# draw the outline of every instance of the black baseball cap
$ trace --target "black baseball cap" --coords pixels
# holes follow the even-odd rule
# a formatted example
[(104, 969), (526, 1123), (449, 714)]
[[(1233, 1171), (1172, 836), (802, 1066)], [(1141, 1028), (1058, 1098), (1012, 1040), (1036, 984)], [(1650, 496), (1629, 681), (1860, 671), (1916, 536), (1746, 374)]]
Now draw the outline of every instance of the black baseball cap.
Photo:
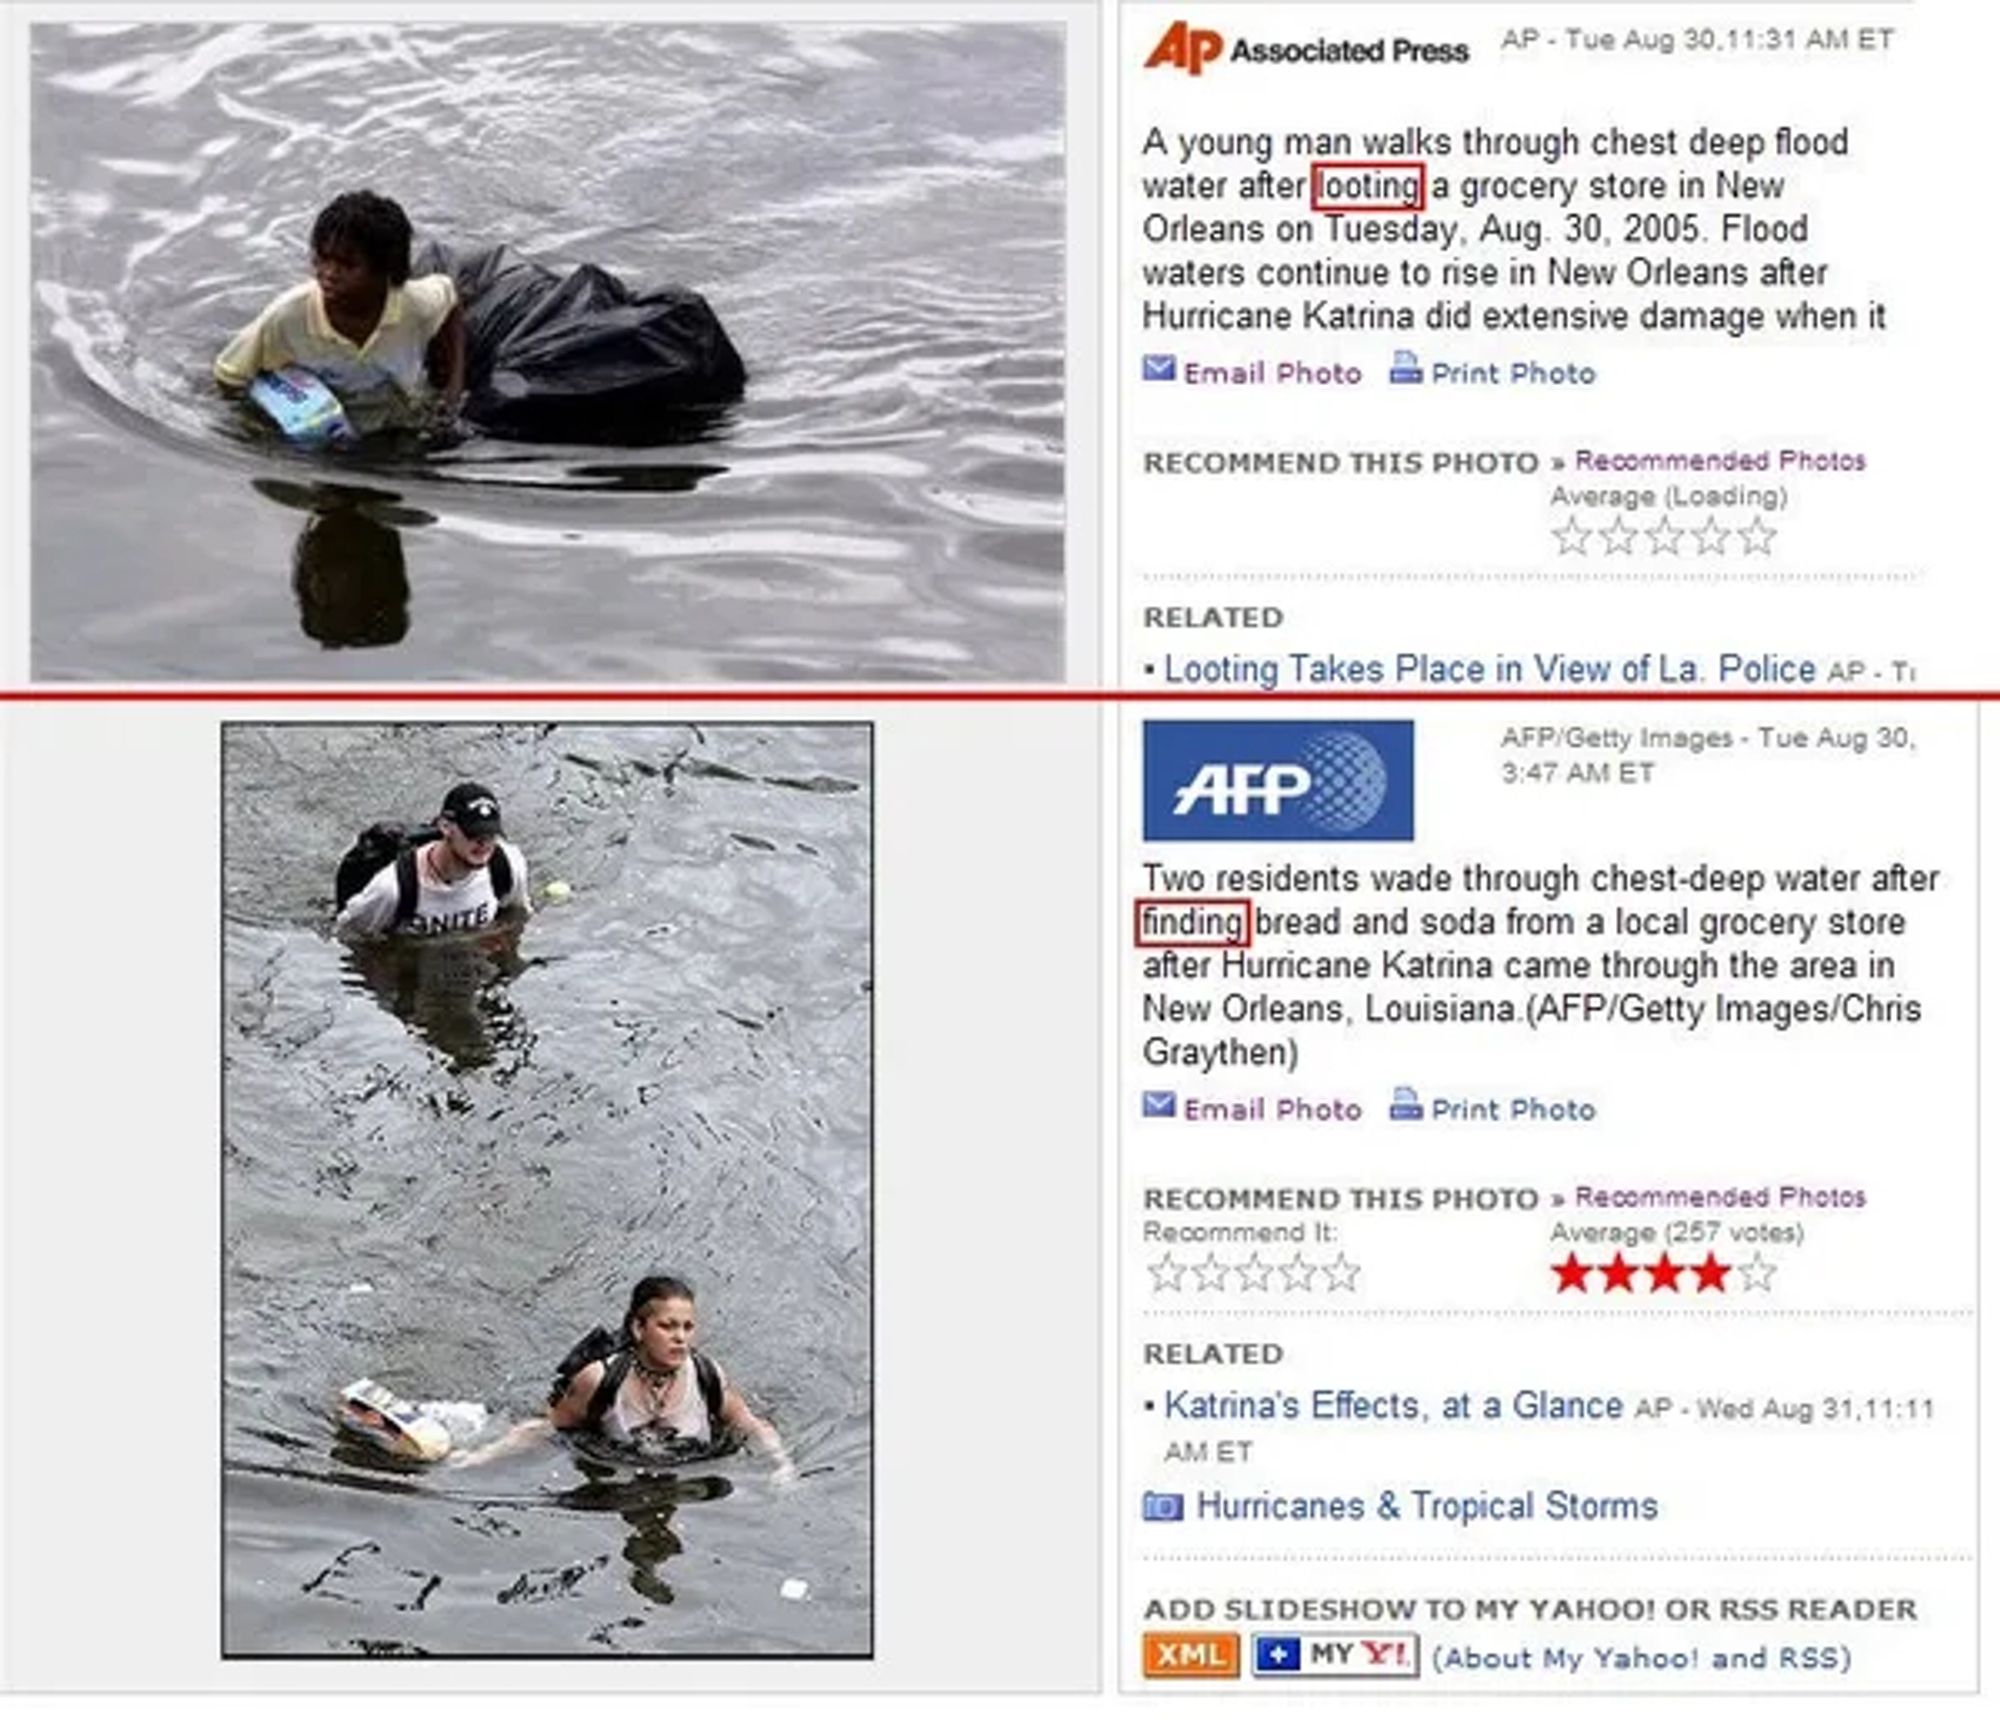
[(482, 838), (501, 835), (503, 829), (499, 801), (490, 789), (476, 782), (462, 782), (449, 789), (438, 816), (450, 819), (467, 837)]

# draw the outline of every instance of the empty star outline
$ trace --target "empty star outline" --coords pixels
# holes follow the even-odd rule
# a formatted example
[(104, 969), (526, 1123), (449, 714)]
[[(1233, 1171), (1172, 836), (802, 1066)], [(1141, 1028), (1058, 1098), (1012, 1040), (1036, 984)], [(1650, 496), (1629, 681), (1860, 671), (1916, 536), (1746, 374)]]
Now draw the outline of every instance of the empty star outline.
[(1558, 542), (1560, 555), (1576, 554), (1585, 555), (1590, 532), (1578, 522), (1576, 515), (1572, 513), (1565, 524), (1551, 530)]
[(1658, 523), (1646, 530), (1654, 553), (1660, 555), (1678, 556), (1680, 539), (1687, 534), (1685, 529), (1674, 525), (1668, 515), (1664, 511)]
[(1222, 1290), (1226, 1288), (1227, 1270), (1212, 1250), (1205, 1260), (1193, 1266), (1195, 1292)]
[(1187, 1268), (1175, 1260), (1171, 1251), (1149, 1267), (1153, 1277), (1153, 1289), (1155, 1293), (1180, 1291)]
[(1621, 512), (1613, 520), (1610, 525), (1599, 529), (1599, 534), (1605, 541), (1608, 554), (1616, 555), (1621, 554), (1630, 556), (1633, 552), (1633, 543), (1638, 534), (1636, 529), (1626, 523)]
[(1250, 1257), (1235, 1268), (1244, 1291), (1263, 1291), (1268, 1289), (1269, 1281), (1274, 1268), (1261, 1260), (1260, 1254), (1254, 1252)]
[(1283, 1280), (1283, 1290), (1290, 1292), (1310, 1289), (1318, 1268), (1304, 1259), (1301, 1253), (1295, 1253), (1291, 1262), (1281, 1264), (1278, 1269)]
[(1744, 1292), (1770, 1293), (1772, 1288), (1771, 1280), (1777, 1268), (1776, 1263), (1768, 1261), (1757, 1250), (1748, 1261), (1740, 1263), (1738, 1270), (1739, 1281)]
[(1743, 538), (1747, 554), (1771, 555), (1771, 543), (1777, 534), (1774, 528), (1769, 525), (1758, 514), (1748, 526), (1737, 528), (1737, 535)]
[(1359, 1265), (1348, 1258), (1343, 1251), (1332, 1262), (1324, 1264), (1321, 1269), (1326, 1281), (1326, 1290), (1330, 1293), (1356, 1293)]
[(1712, 513), (1703, 525), (1694, 529), (1698, 555), (1713, 554), (1719, 556), (1725, 555), (1728, 534)]

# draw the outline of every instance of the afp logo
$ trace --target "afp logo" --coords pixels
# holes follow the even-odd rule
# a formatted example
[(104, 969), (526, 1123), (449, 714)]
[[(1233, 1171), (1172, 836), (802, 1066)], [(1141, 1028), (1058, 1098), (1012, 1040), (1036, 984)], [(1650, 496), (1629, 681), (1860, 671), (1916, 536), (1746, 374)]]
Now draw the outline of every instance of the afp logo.
[(1170, 64), (1196, 77), (1201, 76), (1205, 65), (1220, 58), (1224, 47), (1224, 38), (1219, 32), (1192, 27), (1184, 20), (1177, 20), (1169, 26), (1145, 62), (1146, 70)]
[(1144, 837), (1150, 841), (1406, 842), (1414, 839), (1414, 724), (1407, 721), (1325, 724), (1321, 722), (1148, 722), (1144, 726)]

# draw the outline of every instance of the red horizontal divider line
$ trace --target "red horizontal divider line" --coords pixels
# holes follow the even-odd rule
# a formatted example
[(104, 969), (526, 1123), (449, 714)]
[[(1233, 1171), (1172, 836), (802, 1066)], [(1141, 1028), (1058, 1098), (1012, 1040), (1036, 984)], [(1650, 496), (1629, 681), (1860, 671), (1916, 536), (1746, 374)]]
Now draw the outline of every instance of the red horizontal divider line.
[(322, 689), (175, 686), (87, 688), (73, 687), (0, 688), (0, 704), (232, 703), (236, 704), (419, 703), (431, 704), (780, 703), (1290, 703), (1624, 703), (1709, 703), (1984, 702), (2000, 698), (2000, 690), (1723, 690), (1605, 689), (1564, 691), (1534, 688), (1417, 690), (1413, 689), (1261, 691), (1082, 688), (928, 688), (857, 686), (853, 688), (544, 688), (338, 687)]

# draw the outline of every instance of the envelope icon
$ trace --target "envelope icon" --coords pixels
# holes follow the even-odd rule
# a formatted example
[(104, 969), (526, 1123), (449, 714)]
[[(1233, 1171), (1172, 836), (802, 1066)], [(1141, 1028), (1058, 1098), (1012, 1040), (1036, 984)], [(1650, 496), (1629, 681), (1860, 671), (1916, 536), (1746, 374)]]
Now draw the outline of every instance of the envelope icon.
[(1142, 380), (1171, 382), (1176, 380), (1177, 369), (1176, 358), (1174, 354), (1145, 354), (1142, 358)]
[(1177, 1096), (1174, 1091), (1162, 1090), (1147, 1090), (1142, 1093), (1142, 1118), (1175, 1118), (1177, 1110)]

